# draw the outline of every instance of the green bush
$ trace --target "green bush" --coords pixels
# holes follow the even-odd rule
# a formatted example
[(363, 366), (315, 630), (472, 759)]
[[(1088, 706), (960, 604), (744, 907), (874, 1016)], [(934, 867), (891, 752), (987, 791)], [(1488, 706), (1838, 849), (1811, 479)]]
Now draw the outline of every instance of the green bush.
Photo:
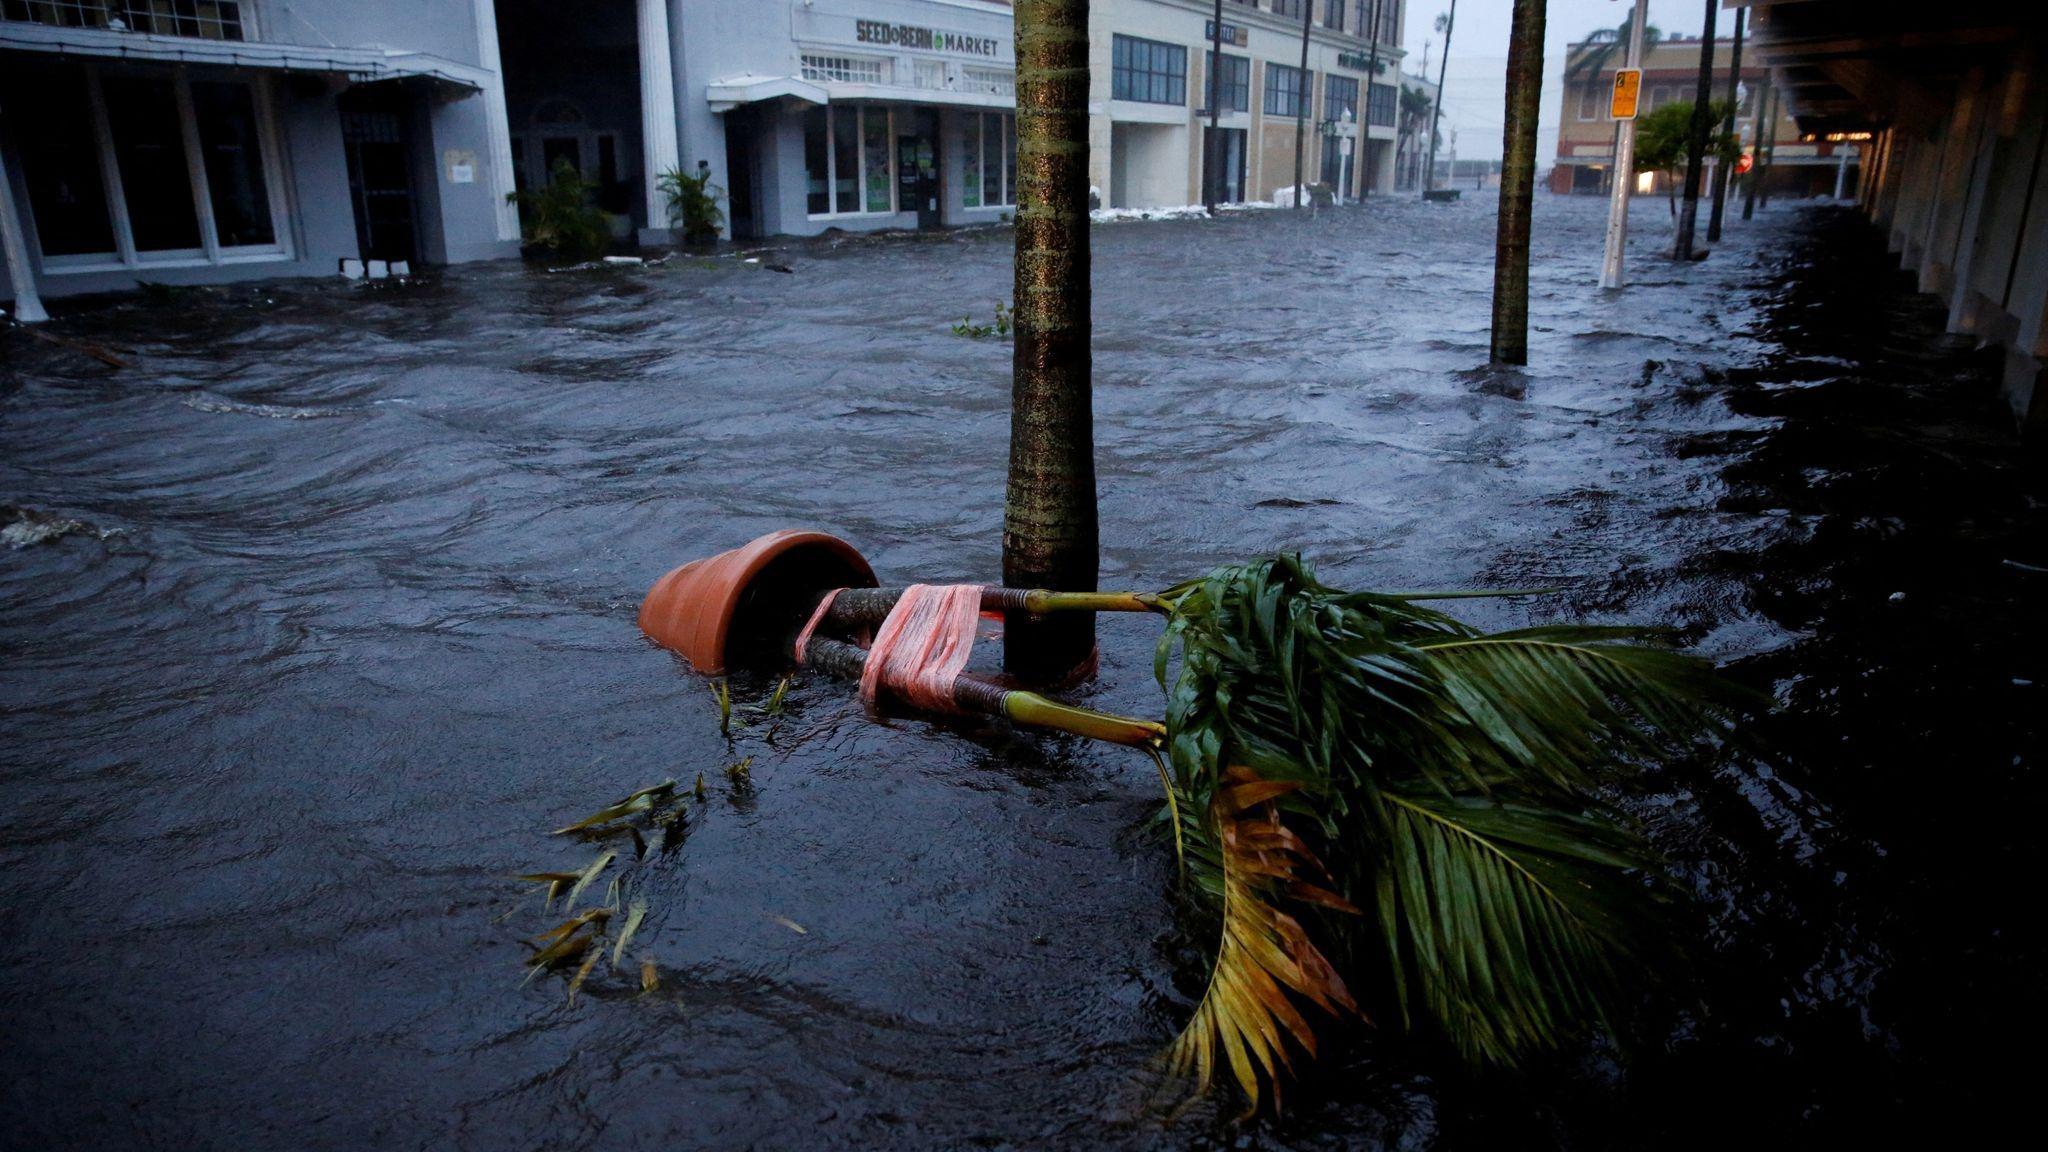
[(583, 177), (570, 160), (557, 159), (545, 188), (509, 193), (507, 199), (519, 204), (526, 243), (555, 257), (575, 261), (596, 258), (608, 248), (611, 238), (607, 214), (590, 201), (597, 185)]
[(707, 169), (693, 176), (675, 168), (659, 175), (658, 186), (667, 198), (670, 228), (681, 232), (685, 244), (705, 244), (717, 241), (726, 217), (718, 204), (725, 190), (710, 183), (710, 173)]

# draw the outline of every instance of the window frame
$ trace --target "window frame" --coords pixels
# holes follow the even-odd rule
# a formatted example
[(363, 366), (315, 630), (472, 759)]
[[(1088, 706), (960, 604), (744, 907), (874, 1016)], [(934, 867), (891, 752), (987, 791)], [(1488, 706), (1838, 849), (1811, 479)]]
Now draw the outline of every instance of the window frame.
[(1585, 123), (1596, 122), (1604, 118), (1599, 103), (1599, 93), (1610, 86), (1595, 79), (1583, 83), (1576, 111), (1576, 117), (1579, 122)]
[[(1303, 116), (1309, 108), (1310, 90), (1312, 86), (1308, 73), (1296, 66), (1267, 60), (1265, 71), (1263, 115), (1291, 118)], [(1275, 106), (1276, 98), (1289, 94), (1276, 80), (1285, 74), (1297, 77), (1293, 91), (1294, 108), (1280, 108)]]
[[(1112, 72), (1111, 99), (1127, 102), (1186, 107), (1188, 94), (1187, 74), (1188, 50), (1185, 45), (1116, 33), (1112, 36)], [(1124, 50), (1127, 45), (1133, 50), (1140, 46), (1147, 50), (1149, 64), (1161, 54), (1170, 62), (1167, 68), (1137, 67), (1129, 62)], [(1145, 90), (1150, 91), (1153, 86), (1151, 78), (1161, 78), (1175, 95), (1163, 98), (1127, 94), (1137, 88), (1136, 79), (1140, 77), (1146, 78)]]
[[(971, 111), (972, 149), (962, 147), (967, 172), (974, 174), (975, 201), (968, 202), (968, 183), (962, 178), (962, 208), (970, 210), (1015, 209), (1014, 194), (1015, 182), (1014, 145), (1015, 135), (1014, 114), (996, 111)], [(994, 120), (1000, 131), (993, 143), (996, 152), (998, 183), (995, 202), (991, 202), (987, 190), (987, 167), (991, 142), (988, 130), (989, 122)]]
[[(806, 219), (814, 221), (857, 218), (882, 218), (900, 214), (901, 208), (895, 138), (894, 109), (888, 105), (872, 104), (827, 105), (825, 148), (826, 161), (825, 186), (831, 211), (811, 214), (806, 203)], [(887, 165), (890, 207), (884, 210), (866, 209), (868, 185), (868, 157), (865, 145), (869, 116), (876, 113), (882, 114), (889, 144)], [(849, 108), (856, 112), (858, 137), (853, 146), (860, 170), (855, 174), (852, 194), (858, 207), (855, 211), (839, 211), (838, 180), (838, 150), (836, 138), (839, 117), (831, 114), (834, 108)]]
[[(1251, 57), (1226, 52), (1221, 54), (1223, 61), (1235, 71), (1242, 65), (1242, 89), (1244, 101), (1242, 105), (1232, 104), (1223, 105), (1220, 110), (1225, 113), (1249, 113), (1251, 108), (1251, 78), (1252, 66)], [(1222, 69), (1214, 64), (1213, 58), (1217, 55), (1209, 46), (1204, 46), (1203, 55), (1211, 70), (1211, 75), (1206, 78), (1207, 83), (1212, 84)], [(1241, 87), (1233, 80), (1227, 87), (1233, 100)]]
[[(1343, 112), (1349, 110), (1352, 124), (1360, 123), (1361, 82), (1358, 78), (1331, 73), (1325, 73), (1323, 88), (1323, 119), (1341, 122)], [(1343, 106), (1334, 106), (1335, 91), (1342, 85), (1350, 85), (1349, 101)]]
[[(1372, 81), (1368, 78), (1365, 97), (1366, 105), (1365, 115), (1367, 125), (1374, 127), (1397, 127), (1399, 98), (1396, 85), (1380, 84)], [(1378, 93), (1386, 92), (1385, 103), (1386, 117), (1384, 121), (1376, 118), (1376, 110), (1380, 107)]]
[[(167, 74), (151, 69), (84, 61), (76, 65), (82, 73), (114, 250), (51, 256), (44, 254), (32, 202), (21, 205), (35, 230), (37, 264), (45, 274), (56, 275), (183, 267), (202, 267), (290, 261), (295, 258), (284, 167), (268, 76), (200, 78), (201, 82), (243, 85), (250, 93), (274, 241), (268, 244), (221, 245), (189, 77), (183, 68)], [(200, 243), (198, 247), (141, 251), (136, 248), (126, 194), (102, 83), (103, 74), (169, 82), (172, 86)]]

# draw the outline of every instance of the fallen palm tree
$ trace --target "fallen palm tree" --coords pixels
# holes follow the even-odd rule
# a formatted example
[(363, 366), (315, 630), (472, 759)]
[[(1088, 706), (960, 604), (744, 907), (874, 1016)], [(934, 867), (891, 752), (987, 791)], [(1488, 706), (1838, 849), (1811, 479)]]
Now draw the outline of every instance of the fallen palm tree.
[[(1331, 589), (1291, 554), (1225, 568), (1159, 593), (1061, 593), (956, 585), (879, 589), (867, 563), (845, 542), (817, 533), (778, 533), (663, 576), (641, 607), (641, 628), (709, 674), (736, 660), (786, 661), (860, 682), (862, 696), (934, 712), (973, 713), (1148, 749), (1161, 758), (1168, 820), (1187, 878), (1220, 927), (1208, 987), (1169, 1055), (1172, 1066), (1206, 1087), (1225, 1068), (1253, 1105), (1284, 1082), (1294, 1053), (1318, 1050), (1310, 1018), (1362, 1014), (1350, 981), (1369, 987), (1382, 1023), (1440, 1036), (1473, 1064), (1504, 1066), (1607, 1026), (1621, 1005), (1618, 994), (1666, 942), (1655, 926), (1662, 897), (1640, 836), (1604, 797), (1629, 766), (1720, 733), (1744, 698), (1704, 661), (1661, 647), (1657, 633), (1639, 628), (1549, 626), (1488, 634), (1426, 604), (1464, 594), (1388, 594)], [(1154, 666), (1166, 699), (1164, 723), (1079, 709), (966, 672), (979, 613), (1001, 611), (1152, 611), (1167, 618)]]

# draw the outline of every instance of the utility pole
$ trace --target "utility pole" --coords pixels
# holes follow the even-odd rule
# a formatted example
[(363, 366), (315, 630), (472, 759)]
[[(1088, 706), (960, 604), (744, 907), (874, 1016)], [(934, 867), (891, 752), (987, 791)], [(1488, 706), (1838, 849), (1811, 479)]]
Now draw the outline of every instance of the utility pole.
[(1294, 165), (1294, 187), (1295, 209), (1303, 208), (1303, 193), (1305, 126), (1313, 88), (1308, 68), (1311, 22), (1314, 10), (1313, 0), (1304, 0), (1300, 61), (1300, 91), (1298, 97)]
[(1718, 0), (1704, 0), (1705, 13), (1694, 105), (1687, 145), (1687, 162), (1683, 200), (1684, 205), (1678, 226), (1673, 258), (1680, 261), (1692, 260), (1704, 155), (1712, 125), (1711, 100)]
[[(1741, 84), (1740, 79), (1744, 37), (1746, 10), (1737, 9), (1728, 86), (1728, 109), (1722, 128), (1723, 136), (1732, 135), (1735, 131)], [(1707, 237), (1709, 243), (1717, 243), (1721, 238), (1731, 165), (1724, 160), (1716, 163), (1712, 202)]]
[(1451, 0), (1450, 9), (1444, 21), (1445, 42), (1439, 64), (1439, 82), (1432, 117), (1429, 142), (1428, 165), (1423, 182), (1423, 193), (1425, 200), (1434, 186), (1434, 164), (1436, 156), (1438, 127), (1440, 120), (1447, 70), (1448, 54), (1455, 23), (1456, 0)]
[[(1634, 119), (1620, 120), (1613, 164), (1613, 184), (1600, 287), (1604, 289), (1619, 289), (1625, 284), (1624, 261), (1629, 204), (1633, 185)], [(1641, 68), (1647, 0), (1638, 0), (1631, 11), (1626, 68)]]
[(1528, 362), (1528, 298), (1530, 241), (1543, 68), (1543, 44), (1546, 20), (1546, 0), (1514, 0), (1506, 75), (1507, 79), (1502, 175), (1498, 214), (1490, 357), (1494, 363), (1520, 365)]
[(1760, 207), (1767, 208), (1770, 194), (1768, 184), (1769, 171), (1775, 156), (1775, 142), (1777, 122), (1780, 117), (1781, 96), (1779, 88), (1774, 87), (1772, 91), (1771, 109), (1763, 127), (1764, 135), (1762, 146), (1761, 164), (1758, 170), (1758, 199)]
[(1223, 0), (1215, 0), (1211, 34), (1211, 57), (1207, 67), (1209, 96), (1209, 124), (1203, 148), (1203, 201), (1205, 209), (1213, 213), (1220, 197), (1220, 186), (1223, 182), (1220, 158), (1217, 154), (1220, 148), (1221, 52), (1223, 21)]
[[(1381, 16), (1380, 4), (1383, 0), (1373, 0), (1369, 27), (1365, 30), (1370, 39), (1370, 53), (1360, 140), (1360, 165), (1364, 170), (1360, 196), (1361, 200), (1369, 196), (1374, 178), (1372, 135), (1372, 111), (1374, 80), (1379, 71), (1379, 32)], [(1398, 120), (1399, 86), (1397, 82), (1395, 101)]]
[[(1089, 3), (1085, 0), (1017, 0), (1014, 9), (1019, 177), (1015, 231), (1012, 414), (1002, 553), (1005, 586), (1093, 592), (1098, 581), (1099, 531), (1092, 429), (1091, 310), (1088, 193)], [(1090, 612), (1034, 614), (1010, 612), (1004, 632), (1004, 668), (1023, 681), (1043, 683), (1063, 680), (1087, 664), (1095, 652), (1095, 622)]]

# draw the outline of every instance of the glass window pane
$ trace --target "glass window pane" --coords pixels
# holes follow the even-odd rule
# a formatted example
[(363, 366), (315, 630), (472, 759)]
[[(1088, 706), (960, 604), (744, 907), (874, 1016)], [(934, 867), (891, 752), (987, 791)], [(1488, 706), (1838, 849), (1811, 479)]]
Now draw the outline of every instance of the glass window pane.
[(199, 248), (201, 244), (174, 85), (166, 80), (110, 76), (102, 84), (135, 249), (142, 252)]
[(1002, 139), (1003, 117), (999, 114), (984, 114), (983, 119), (986, 144), (981, 155), (983, 186), (988, 189), (989, 203), (1000, 204), (1009, 202), (1002, 196), (1003, 180), (1002, 166), (1003, 154), (1003, 143)]
[(832, 109), (833, 129), (832, 137), (834, 170), (834, 212), (847, 213), (859, 211), (860, 133), (860, 113), (857, 107), (843, 106)]
[(890, 117), (887, 109), (868, 108), (863, 110), (864, 134), (863, 139), (866, 210), (870, 212), (886, 212), (892, 209), (893, 182), (891, 176), (891, 150), (889, 132)]
[(828, 155), (829, 135), (828, 110), (821, 106), (814, 106), (806, 110), (804, 117), (804, 156), (807, 202), (807, 213), (814, 215), (828, 214), (831, 210)]
[(1002, 203), (1013, 206), (1016, 202), (1016, 142), (1014, 117), (1005, 115), (1000, 118), (1003, 130), (1005, 156), (1004, 171), (1004, 182)]
[(276, 243), (252, 92), (245, 84), (194, 82), (192, 96), (218, 241), (222, 246), (265, 245)]
[(1, 97), (14, 110), (33, 108), (36, 114), (10, 117), (36, 234), (43, 256), (111, 253), (116, 249), (100, 163), (100, 155), (84, 77), (76, 68), (49, 71), (21, 69)]
[(965, 119), (963, 130), (963, 152), (964, 160), (963, 185), (963, 207), (978, 207), (982, 205), (981, 190), (982, 125), (984, 117), (979, 114), (970, 114)]

